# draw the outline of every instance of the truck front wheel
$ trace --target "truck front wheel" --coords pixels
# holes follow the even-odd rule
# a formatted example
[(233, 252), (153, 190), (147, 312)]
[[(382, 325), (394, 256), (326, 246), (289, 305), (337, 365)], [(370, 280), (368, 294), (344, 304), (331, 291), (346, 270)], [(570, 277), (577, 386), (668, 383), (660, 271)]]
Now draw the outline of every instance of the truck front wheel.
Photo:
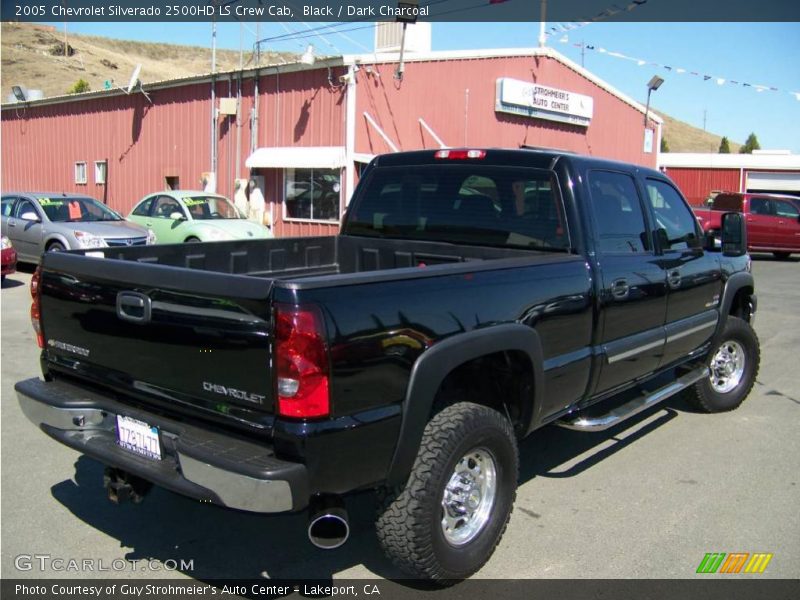
[(710, 373), (708, 377), (701, 380), (688, 390), (686, 398), (696, 409), (709, 413), (720, 412), (736, 409), (748, 395), (758, 374), (760, 359), (760, 350), (758, 338), (749, 323), (736, 317), (729, 316), (719, 343), (711, 352), (708, 364)]
[(512, 425), (505, 416), (493, 409), (472, 403), (463, 402), (449, 406), (436, 415), (426, 426), (418, 455), (407, 483), (401, 489), (389, 493), (385, 499), (376, 524), (378, 539), (389, 558), (406, 573), (418, 578), (430, 579), (445, 585), (470, 576), (487, 562), (503, 535), (511, 513), (516, 493), (518, 469), (518, 452)]

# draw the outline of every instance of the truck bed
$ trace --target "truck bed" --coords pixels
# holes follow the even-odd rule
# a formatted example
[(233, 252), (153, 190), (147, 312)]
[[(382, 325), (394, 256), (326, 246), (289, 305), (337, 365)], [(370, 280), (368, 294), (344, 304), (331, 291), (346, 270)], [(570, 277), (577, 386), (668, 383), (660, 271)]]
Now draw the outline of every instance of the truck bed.
[[(50, 253), (44, 257), (42, 280), (42, 324), (46, 346), (43, 363), (51, 376), (75, 380), (127, 396), (149, 406), (160, 406), (165, 414), (210, 419), (269, 437), (274, 420), (275, 391), (272, 386), (272, 305), (276, 285), (288, 291), (304, 288), (334, 288), (367, 283), (445, 277), (469, 265), (468, 270), (508, 268), (534, 263), (580, 259), (566, 254), (431, 242), (338, 236), (310, 238), (242, 241), (106, 249), (100, 259), (95, 251)], [(148, 308), (140, 321), (137, 303)]]
[[(206, 271), (285, 280), (312, 276), (350, 274), (405, 268), (524, 257), (542, 252), (516, 248), (464, 245), (436, 242), (386, 239), (350, 236), (324, 236), (318, 237), (259, 240), (241, 240), (193, 245), (159, 245), (106, 249), (101, 253), (106, 259), (121, 260)], [(85, 252), (96, 256), (98, 252)]]

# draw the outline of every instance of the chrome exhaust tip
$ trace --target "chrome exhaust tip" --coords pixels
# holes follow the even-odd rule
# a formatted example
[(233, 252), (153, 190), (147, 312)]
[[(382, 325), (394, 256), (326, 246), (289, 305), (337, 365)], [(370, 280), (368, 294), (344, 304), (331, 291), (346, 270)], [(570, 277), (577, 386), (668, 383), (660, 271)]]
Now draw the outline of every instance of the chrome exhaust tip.
[(330, 550), (340, 547), (347, 541), (350, 532), (347, 512), (341, 499), (337, 497), (324, 497), (313, 500), (309, 513), (308, 536), (311, 543), (318, 548), (325, 550)]

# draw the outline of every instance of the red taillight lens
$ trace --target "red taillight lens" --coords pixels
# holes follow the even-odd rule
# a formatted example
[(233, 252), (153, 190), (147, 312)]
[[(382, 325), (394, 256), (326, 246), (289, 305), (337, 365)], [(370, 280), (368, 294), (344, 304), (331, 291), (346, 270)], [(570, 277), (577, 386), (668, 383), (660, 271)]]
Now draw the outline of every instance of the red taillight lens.
[(436, 159), (461, 160), (470, 159), (484, 159), (486, 155), (486, 150), (468, 149), (462, 149), (454, 150), (446, 149), (437, 151), (434, 155)]
[(330, 415), (329, 380), (329, 371), (322, 314), (316, 306), (295, 306), (276, 303), (275, 325), (276, 355), (275, 361), (278, 389), (278, 414), (288, 417), (305, 418), (324, 417)]
[(30, 290), (32, 299), (32, 303), (30, 311), (31, 323), (36, 335), (38, 347), (44, 349), (44, 338), (41, 326), (41, 308), (40, 304), (41, 294), (40, 288), (41, 280), (41, 267), (39, 266), (35, 271), (31, 279)]

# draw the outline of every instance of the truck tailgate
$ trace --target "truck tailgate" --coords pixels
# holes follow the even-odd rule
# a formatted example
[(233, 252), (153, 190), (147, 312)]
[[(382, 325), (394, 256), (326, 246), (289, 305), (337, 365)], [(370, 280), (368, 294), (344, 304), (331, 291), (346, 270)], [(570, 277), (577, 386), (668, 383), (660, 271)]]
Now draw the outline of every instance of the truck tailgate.
[(268, 279), (126, 261), (109, 260), (66, 253), (49, 253), (44, 257), (41, 284), (41, 317), (45, 347), (44, 358), (48, 369), (114, 388), (124, 394), (167, 407), (168, 412), (205, 413), (263, 428), (270, 426), (274, 399), (271, 374), (270, 297), (273, 281)]

